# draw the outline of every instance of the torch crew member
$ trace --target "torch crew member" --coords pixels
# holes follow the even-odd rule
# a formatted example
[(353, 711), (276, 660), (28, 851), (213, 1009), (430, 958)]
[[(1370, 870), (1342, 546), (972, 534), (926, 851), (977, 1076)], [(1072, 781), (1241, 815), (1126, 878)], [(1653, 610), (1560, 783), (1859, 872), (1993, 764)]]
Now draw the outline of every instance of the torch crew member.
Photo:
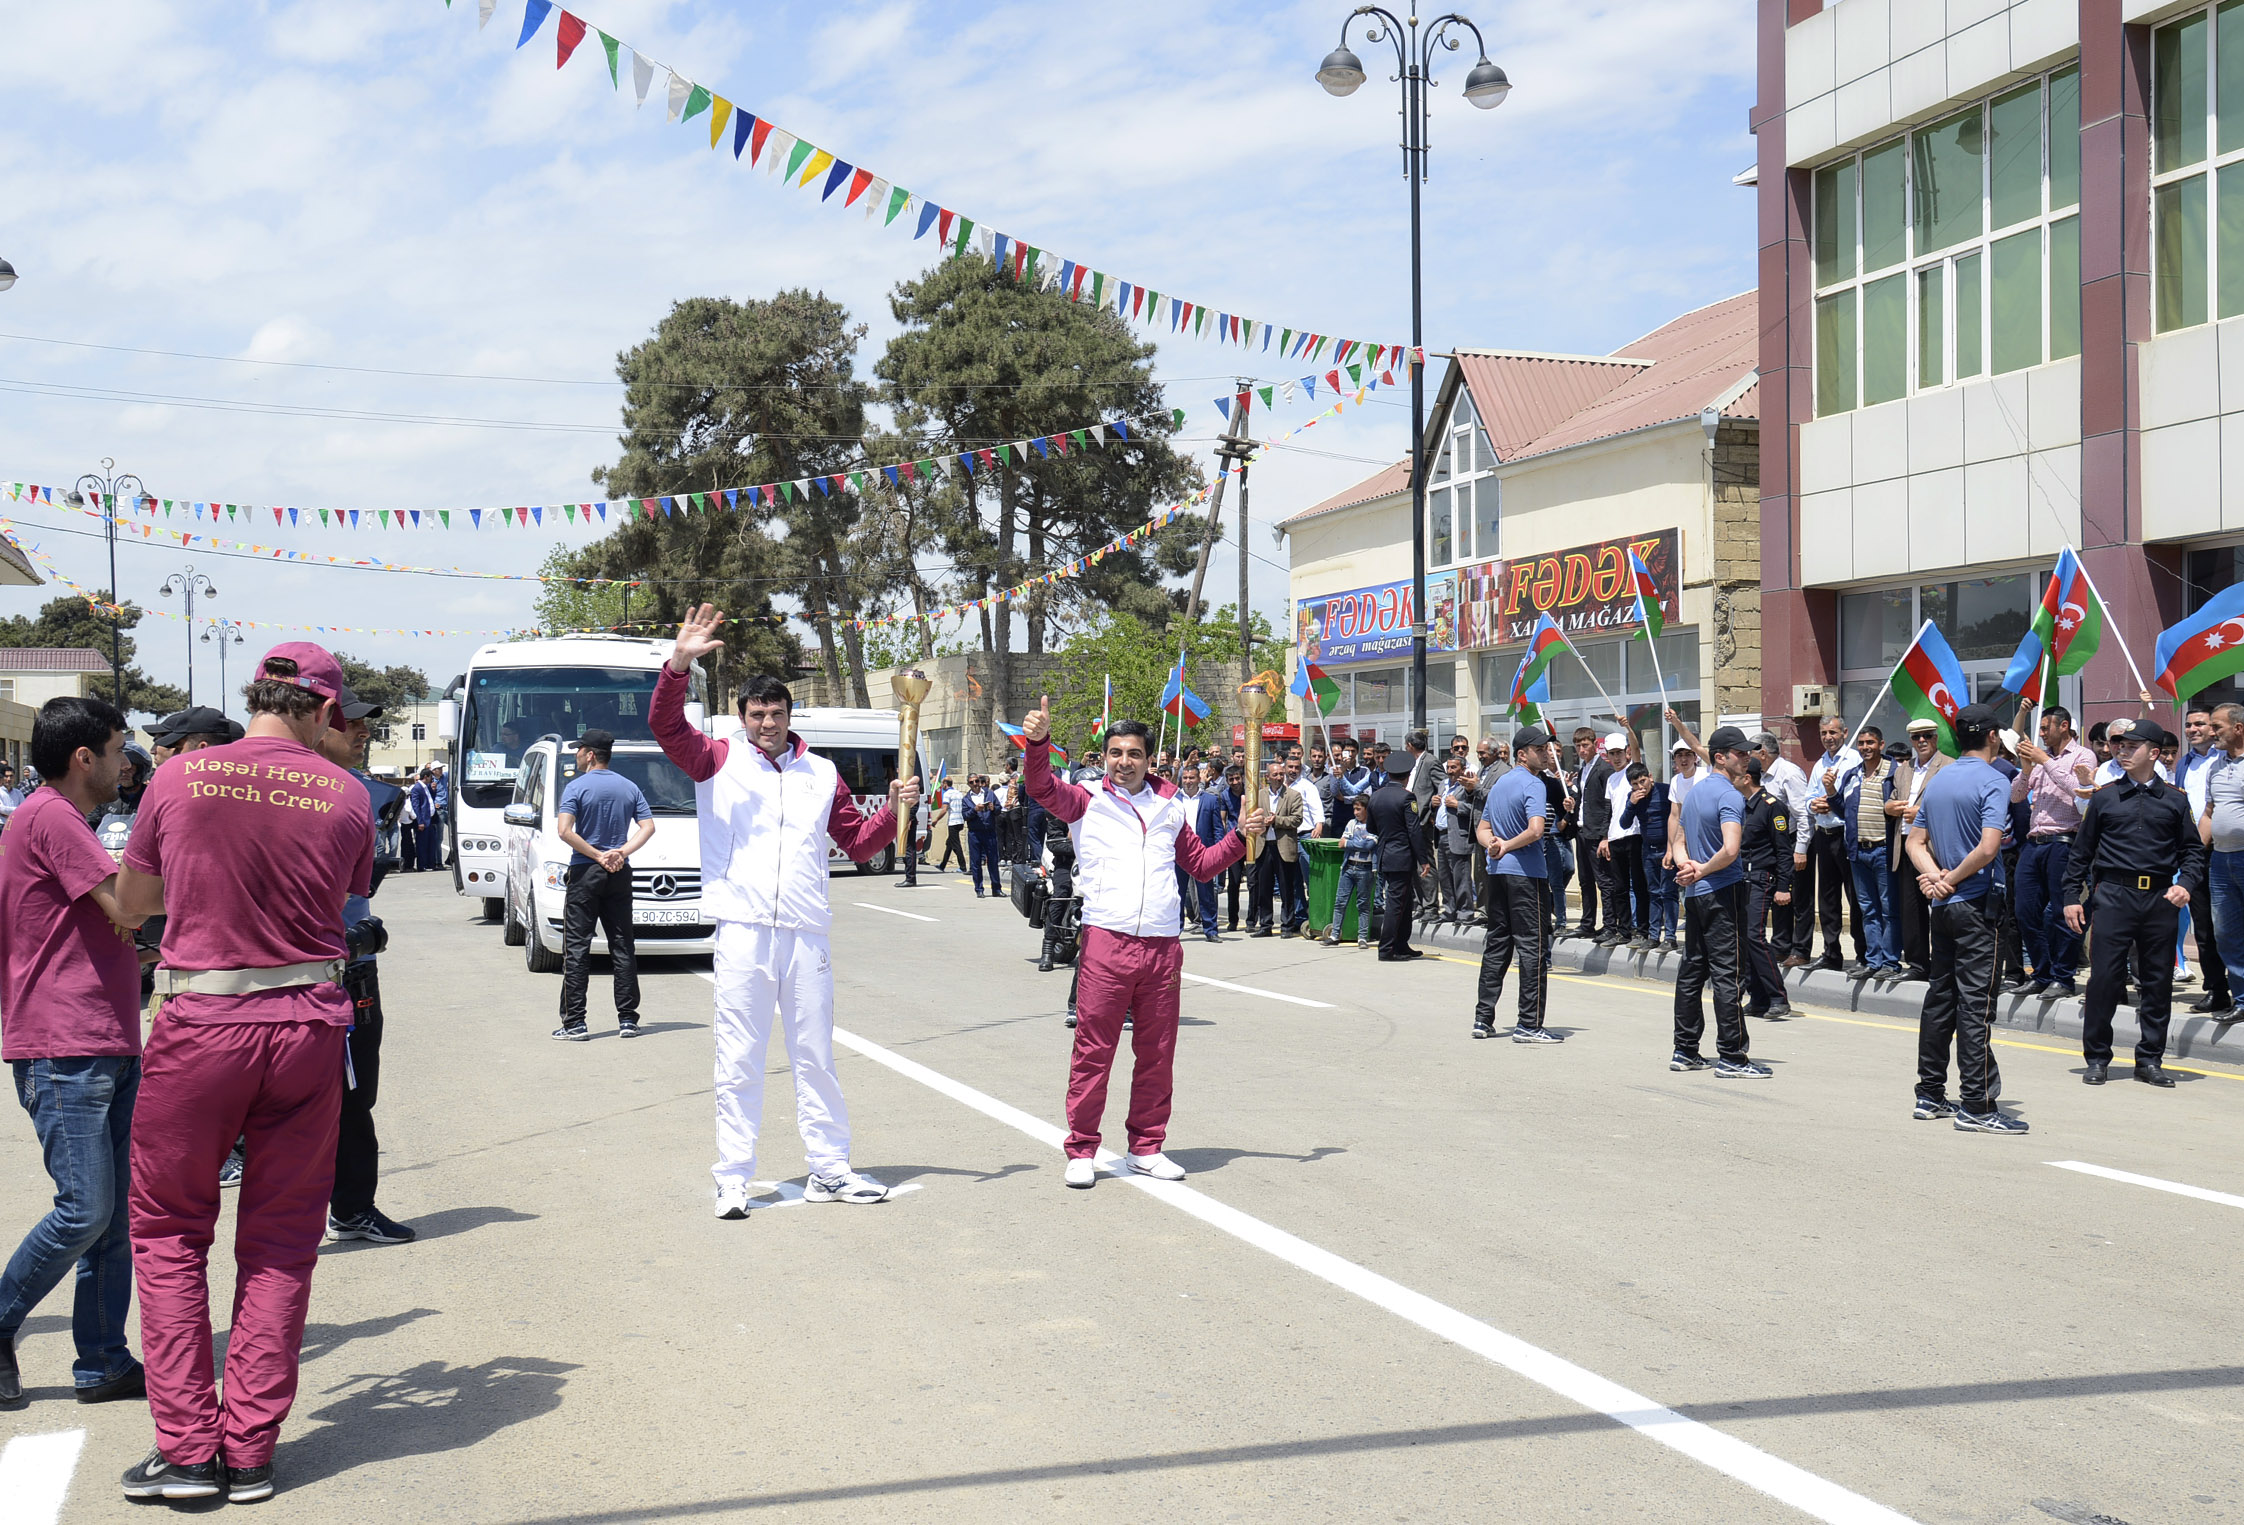
[[(1991, 765), (1999, 750), (2001, 717), (1991, 706), (1975, 704), (1960, 710), (1953, 723), (1959, 757), (1925, 783), (1907, 839), (1908, 866), (1927, 904), (1931, 980), (1920, 1015), (1920, 1051), (1914, 1118), (1930, 1121), (1953, 1113), (1957, 1130), (2004, 1134), (2025, 1133), (2028, 1125), (1997, 1110), (2000, 1076), (1991, 1050), (2002, 903), (1999, 857), (2009, 822), (2009, 780)], [(1961, 1106), (1951, 1109), (1945, 1097), (1950, 1046), (1956, 1055)]]
[(1520, 973), (1516, 1022), (1512, 1034), (1514, 1043), (1547, 1044), (1564, 1041), (1561, 1035), (1546, 1030), (1548, 955), (1552, 933), (1547, 861), (1543, 845), (1549, 817), (1548, 797), (1541, 770), (1549, 766), (1550, 734), (1531, 724), (1516, 733), (1512, 749), (1519, 763), (1490, 786), (1475, 834), (1489, 861), (1487, 924), (1474, 1019), (1473, 1038), (1491, 1039), (1506, 973), (1516, 958)]
[(1737, 785), (1745, 778), (1748, 747), (1742, 730), (1724, 725), (1706, 739), (1713, 772), (1690, 791), (1679, 812), (1682, 837), (1674, 846), (1677, 883), (1684, 887), (1685, 943), (1675, 999), (1673, 1071), (1692, 1071), (1710, 1067), (1699, 1051), (1704, 1029), (1703, 991), (1712, 980), (1717, 1034), (1716, 1075), (1729, 1078), (1767, 1078), (1771, 1070), (1751, 1058), (1741, 999), (1741, 980), (1745, 949), (1746, 886), (1739, 861), (1742, 845), (1744, 802)]
[(1106, 1092), (1124, 1018), (1133, 1019), (1133, 1077), (1128, 1119), (1128, 1169), (1162, 1180), (1181, 1180), (1186, 1172), (1162, 1152), (1173, 1096), (1173, 1060), (1179, 1020), (1181, 909), (1175, 870), (1180, 866), (1201, 883), (1210, 881), (1245, 854), (1245, 836), (1260, 836), (1271, 824), (1268, 810), (1255, 809), (1215, 847), (1203, 845), (1172, 785), (1148, 775), (1150, 736), (1142, 721), (1116, 721), (1104, 735), (1105, 777), (1075, 784), (1054, 777), (1045, 743), (1050, 731), (1049, 697), (1022, 722), (1027, 743), (1024, 776), (1030, 796), (1067, 826), (1076, 852), (1076, 885), (1081, 901), (1078, 1014), (1067, 1094), (1066, 1185), (1083, 1189), (1093, 1185)]
[(867, 819), (835, 766), (791, 733), (791, 692), (774, 677), (750, 677), (739, 691), (743, 736), (731, 743), (704, 736), (684, 715), (691, 663), (721, 649), (722, 612), (705, 603), (686, 618), (655, 688), (649, 722), (666, 755), (696, 782), (703, 897), (716, 922), (714, 1036), (718, 1159), (712, 1168), (717, 1218), (745, 1219), (754, 1175), (767, 1045), (776, 1014), (796, 1079), (798, 1116), (810, 1172), (804, 1195), (808, 1201), (880, 1202), (887, 1188), (849, 1169), (850, 1121), (834, 1067), (828, 837), (856, 862), (869, 861), (895, 839), (897, 812), (914, 810), (919, 798), (916, 776), (890, 781), (887, 806)]
[(2174, 743), (2154, 721), (2144, 721), (2112, 739), (2113, 758), (2125, 771), (2118, 783), (2099, 789), (2090, 799), (2066, 870), (2065, 922), (2076, 935), (2092, 927), (2090, 977), (2083, 1009), (2084, 1083), (2101, 1086), (2108, 1079), (2114, 1011), (2132, 953), (2140, 985), (2134, 1078), (2167, 1089), (2174, 1084), (2162, 1066), (2170, 1009), (2179, 913), (2195, 893), (2202, 899), (2206, 866), (2205, 847), (2190, 816), (2187, 795), (2157, 774), (2161, 748)]

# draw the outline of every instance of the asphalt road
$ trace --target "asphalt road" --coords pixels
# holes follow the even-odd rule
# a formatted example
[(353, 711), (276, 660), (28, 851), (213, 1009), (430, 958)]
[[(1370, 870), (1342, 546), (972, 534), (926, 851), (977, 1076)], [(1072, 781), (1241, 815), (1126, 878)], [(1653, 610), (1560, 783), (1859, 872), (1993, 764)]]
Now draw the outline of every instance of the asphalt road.
[[(742, 1223), (710, 1216), (709, 986), (703, 962), (648, 962), (645, 1038), (619, 1042), (598, 983), (591, 1044), (552, 1043), (558, 977), (533, 975), (441, 878), (389, 882), (381, 1206), (422, 1232), (412, 1247), (331, 1246), (317, 1274), (300, 1397), (279, 1449), (277, 1515), (308, 1521), (457, 1519), (579, 1525), (742, 1516), (831, 1521), (1396, 1520), (2155, 1522), (2244, 1520), (2244, 1360), (2231, 1311), (2244, 1208), (2236, 1151), (2244, 1074), (2202, 1065), (2170, 1093), (2126, 1081), (2091, 1091), (2062, 1043), (2003, 1041), (2004, 1101), (2034, 1126), (2026, 1138), (1987, 1138), (1909, 1119), (1916, 1037), (1908, 1023), (1813, 1012), (1753, 1032), (1769, 1081), (1667, 1072), (1669, 989), (1620, 979), (1555, 983), (1556, 1048), (1469, 1040), (1473, 962), (1431, 958), (1405, 968), (1286, 940), (1190, 944), (1171, 1154), (1193, 1173), (1182, 1191), (1108, 1178), (1086, 1193), (1060, 1186), (1065, 974), (1037, 975), (1033, 933), (948, 874), (913, 892), (887, 879), (835, 878), (838, 1008), (859, 1168), (906, 1190), (878, 1207), (790, 1203), (803, 1169), (776, 1055), (763, 1172), (779, 1193)], [(114, 1482), (150, 1441), (144, 1407), (71, 1404), (66, 1292), (35, 1313), (20, 1344), (30, 1402), (1, 1416), (0, 1522), (53, 1518), (39, 1491), (71, 1474), (62, 1520), (141, 1519)], [(26, 1118), (0, 1117), (0, 1238), (12, 1244), (48, 1194)], [(2214, 1200), (2062, 1167), (2061, 1160), (2214, 1192)], [(222, 1323), (231, 1266), (213, 1268)]]

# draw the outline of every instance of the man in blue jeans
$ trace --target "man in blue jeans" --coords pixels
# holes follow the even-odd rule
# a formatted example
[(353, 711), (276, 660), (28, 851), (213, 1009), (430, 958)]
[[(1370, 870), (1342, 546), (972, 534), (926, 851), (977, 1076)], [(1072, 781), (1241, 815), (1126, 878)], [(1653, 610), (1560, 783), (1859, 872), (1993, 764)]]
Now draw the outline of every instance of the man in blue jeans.
[(2209, 847), (2211, 912), (2219, 956), (2226, 967), (2232, 992), (2244, 992), (2244, 705), (2224, 702), (2213, 710), (2215, 750), (2207, 784), (2207, 807), (2200, 821), (2200, 832)]
[(1896, 765), (1885, 756), (1883, 736), (1875, 726), (1864, 726), (1858, 740), (1863, 763), (1840, 774), (1837, 784), (1849, 862), (1863, 921), (1864, 958), (1849, 974), (1851, 978), (1898, 980), (1902, 974), (1900, 941), (1893, 877), (1900, 834), (1893, 792)]
[(117, 867), (87, 824), (87, 816), (117, 798), (127, 730), (124, 715), (100, 700), (68, 696), (47, 701), (35, 721), (30, 755), (46, 784), (12, 815), (0, 861), (0, 1055), (10, 1066), (17, 1097), (29, 1115), (55, 1188), (54, 1206), (24, 1239), (0, 1275), (0, 1404), (22, 1399), (14, 1341), (29, 1312), (76, 1266), (72, 1327), (77, 1351), (73, 1372), (77, 1399), (87, 1403), (144, 1396), (145, 1374), (126, 1344), (126, 1319), (134, 1283), (126, 1207), (131, 1123), (139, 1085), (141, 1052), (139, 966), (131, 932), (143, 918), (125, 916), (117, 899)]

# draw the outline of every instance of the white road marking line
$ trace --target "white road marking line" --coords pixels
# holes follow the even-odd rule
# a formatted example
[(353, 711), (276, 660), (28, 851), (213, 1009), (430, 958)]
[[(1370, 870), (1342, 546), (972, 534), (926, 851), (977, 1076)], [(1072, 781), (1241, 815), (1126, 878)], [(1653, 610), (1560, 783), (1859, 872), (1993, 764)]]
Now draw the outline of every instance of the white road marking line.
[[(1908, 1517), (1655, 1402), (1598, 1375), (1180, 1184), (1158, 1182), (1129, 1170), (1118, 1154), (1102, 1152), (1098, 1160), (1105, 1171), (1202, 1221), (1590, 1409), (1830, 1525), (1914, 1525)], [(1052, 1148), (1064, 1146), (1064, 1130), (837, 1026), (835, 1042)]]
[(1338, 1009), (1332, 1004), (1189, 973), (1184, 973), (1180, 976), (1186, 981), (1211, 986), (1229, 991), (1257, 996), (1300, 1006), (1318, 1009)]
[(895, 916), (931, 923), (938, 922), (937, 918), (865, 902), (852, 902), (860, 908), (870, 909)]
[(2077, 1161), (2046, 1162), (2053, 1167), (2149, 1188), (2238, 1208), (2244, 1208), (2244, 1197)]
[(0, 1518), (8, 1525), (52, 1525), (58, 1521), (87, 1432), (81, 1428), (61, 1432), (13, 1437), (0, 1454)]

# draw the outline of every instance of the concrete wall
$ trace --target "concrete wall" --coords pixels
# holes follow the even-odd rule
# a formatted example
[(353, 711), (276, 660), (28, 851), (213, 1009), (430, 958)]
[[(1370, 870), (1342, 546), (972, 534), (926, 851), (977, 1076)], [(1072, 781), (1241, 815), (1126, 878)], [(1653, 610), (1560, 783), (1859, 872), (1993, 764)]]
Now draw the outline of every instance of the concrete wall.
[(0, 678), (12, 683), (13, 701), (35, 711), (49, 699), (62, 696), (83, 697), (95, 695), (98, 682), (100, 696), (108, 697), (111, 675), (106, 671), (95, 673), (37, 671), (27, 672), (9, 672), (0, 664)]
[(1528, 460), (1500, 470), (1503, 557), (1517, 559), (1607, 539), (1639, 535), (1673, 524), (1682, 527), (1684, 584), (1703, 583), (1715, 576), (1703, 430), (1695, 417), (1655, 429)]
[[(2143, 499), (2142, 538), (2148, 542), (2244, 530), (2244, 317), (2166, 334), (2144, 342), (2140, 350)], [(2229, 480), (2232, 455), (2236, 479)]]

